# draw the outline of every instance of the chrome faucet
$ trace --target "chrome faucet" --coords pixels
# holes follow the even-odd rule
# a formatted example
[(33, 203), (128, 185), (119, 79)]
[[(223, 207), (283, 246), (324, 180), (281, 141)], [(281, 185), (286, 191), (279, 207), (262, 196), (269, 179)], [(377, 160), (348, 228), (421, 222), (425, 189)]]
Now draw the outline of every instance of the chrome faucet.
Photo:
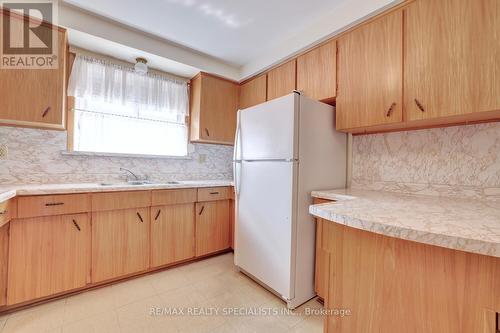
[(130, 170), (125, 168), (120, 167), (120, 171), (124, 171), (129, 173), (134, 177), (136, 181), (139, 181), (139, 177), (134, 173)]

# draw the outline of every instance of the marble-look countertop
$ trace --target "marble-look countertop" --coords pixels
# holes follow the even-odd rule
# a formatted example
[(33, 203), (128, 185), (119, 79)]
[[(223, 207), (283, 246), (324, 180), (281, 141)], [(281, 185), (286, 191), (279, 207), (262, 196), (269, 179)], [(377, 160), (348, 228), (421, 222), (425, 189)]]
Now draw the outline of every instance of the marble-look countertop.
[(341, 189), (328, 191), (312, 191), (312, 197), (333, 200), (337, 202), (311, 205), (309, 210), (312, 215), (331, 221), (351, 227), (397, 238), (463, 251), (496, 257), (500, 257), (500, 204), (494, 201), (402, 194), (387, 192), (350, 189)]
[(159, 184), (131, 185), (126, 183), (111, 183), (104, 185), (96, 183), (64, 184), (51, 184), (29, 185), (4, 185), (0, 186), (0, 203), (9, 199), (15, 196), (38, 195), (63, 194), (97, 192), (129, 191), (146, 190), (170, 189), (185, 188), (218, 187), (223, 186), (232, 186), (234, 182), (227, 180), (201, 180), (199, 181), (181, 181), (175, 184), (167, 184), (169, 183)]

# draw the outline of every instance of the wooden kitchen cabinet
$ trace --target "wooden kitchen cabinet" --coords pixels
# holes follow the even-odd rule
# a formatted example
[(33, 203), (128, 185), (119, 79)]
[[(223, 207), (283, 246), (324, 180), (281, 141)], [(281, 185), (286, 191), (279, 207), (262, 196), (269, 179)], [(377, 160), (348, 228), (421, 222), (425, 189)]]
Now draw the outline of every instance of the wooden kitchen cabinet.
[(336, 40), (333, 40), (312, 50), (297, 58), (297, 89), (310, 98), (321, 101), (330, 102), (336, 97), (336, 55), (337, 49), (336, 44)]
[(150, 213), (149, 208), (131, 208), (129, 209), (92, 212), (92, 282), (94, 283), (125, 276), (147, 270), (149, 266), (150, 238), (149, 236), (150, 226)]
[(337, 74), (338, 84), (336, 103), (336, 126), (338, 130), (347, 130), (355, 128), (402, 122), (402, 91), (403, 29), (403, 12), (399, 10), (379, 18), (352, 31), (341, 37), (338, 41), (338, 70)]
[[(56, 69), (0, 69), (0, 90), (2, 94), (0, 101), (0, 124), (5, 125), (22, 126), (51, 129), (65, 129), (65, 115), (66, 86), (65, 82), (66, 72), (66, 61), (67, 41), (66, 30), (58, 27), (53, 27), (41, 24), (40, 29), (44, 29), (48, 34), (53, 29), (57, 30), (58, 56)], [(6, 12), (0, 11), (4, 19), (8, 19)], [(11, 22), (21, 22), (21, 19), (12, 18)]]
[(190, 138), (192, 142), (226, 144), (233, 145), (236, 126), (236, 118), (239, 102), (239, 85), (234, 82), (202, 72), (191, 80), (190, 94)]
[(268, 80), (267, 83), (267, 100), (271, 100), (288, 94), (293, 92), (296, 88), (296, 60), (294, 59), (269, 71), (267, 75)]
[[(320, 218), (316, 218), (316, 238), (315, 261), (315, 292), (321, 299), (325, 300), (327, 296), (328, 289), (328, 285), (330, 250), (328, 247), (328, 239), (326, 238), (327, 234), (323, 232), (324, 224), (332, 223)], [(312, 203), (317, 204), (332, 202), (331, 200), (320, 199), (315, 197)]]
[(201, 256), (227, 249), (230, 247), (230, 241), (229, 237), (230, 227), (230, 221), (229, 200), (220, 200), (216, 201), (212, 201), (196, 203), (196, 257)]
[(268, 75), (264, 74), (248, 81), (240, 85), (239, 106), (240, 109), (244, 109), (265, 102), (267, 99), (267, 76)]
[(498, 0), (442, 0), (438, 1), (428, 0), (420, 0), (412, 3), (405, 9), (405, 53), (404, 70), (405, 108), (409, 121), (461, 115), (487, 111), (500, 110), (500, 43), (499, 39), (500, 23), (500, 6)]
[(11, 220), (10, 225), (9, 260), (8, 269), (7, 306), (83, 287), (90, 281), (90, 248), (91, 244), (90, 221), (87, 213), (81, 214), (53, 216)]
[(7, 301), (7, 290), (8, 270), (9, 236), (9, 232), (10, 224), (7, 224), (0, 227), (0, 306), (6, 305)]
[(195, 203), (170, 205), (151, 207), (151, 267), (157, 267), (192, 258), (195, 256), (195, 217), (194, 213), (195, 207)]

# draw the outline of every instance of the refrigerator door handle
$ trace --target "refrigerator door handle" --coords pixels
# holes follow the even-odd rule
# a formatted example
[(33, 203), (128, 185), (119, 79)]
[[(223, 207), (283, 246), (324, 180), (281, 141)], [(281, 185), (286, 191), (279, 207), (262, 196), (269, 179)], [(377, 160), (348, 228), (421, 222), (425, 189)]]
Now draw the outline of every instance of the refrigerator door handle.
[(240, 109), (237, 113), (237, 124), (236, 128), (235, 139), (233, 155), (233, 160), (236, 161), (241, 160), (241, 151), (240, 142), (241, 144), (240, 135), (241, 131), (240, 120), (240, 111), (241, 113)]
[(240, 109), (237, 113), (237, 126), (235, 136), (235, 140), (233, 158), (233, 176), (235, 187), (235, 192), (237, 197), (239, 197), (240, 189), (240, 173), (242, 171), (237, 169), (241, 167), (241, 163), (239, 154), (241, 154), (241, 149), (240, 145), (241, 141), (240, 137), (241, 133), (240, 120), (240, 111), (241, 113)]
[(235, 161), (234, 164), (234, 177), (235, 193), (237, 198), (239, 198), (240, 191), (241, 187), (240, 181), (241, 177), (241, 170), (242, 162), (238, 161)]

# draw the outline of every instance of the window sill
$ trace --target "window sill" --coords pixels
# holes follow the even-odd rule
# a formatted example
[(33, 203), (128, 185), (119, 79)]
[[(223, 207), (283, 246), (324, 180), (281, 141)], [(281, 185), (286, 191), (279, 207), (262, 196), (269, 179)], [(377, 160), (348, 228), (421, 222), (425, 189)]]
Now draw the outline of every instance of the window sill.
[(191, 160), (194, 159), (190, 156), (176, 156), (154, 155), (136, 154), (114, 153), (91, 152), (73, 151), (61, 151), (61, 154), (65, 156), (85, 156), (106, 157), (129, 158), (155, 159), (181, 160)]

